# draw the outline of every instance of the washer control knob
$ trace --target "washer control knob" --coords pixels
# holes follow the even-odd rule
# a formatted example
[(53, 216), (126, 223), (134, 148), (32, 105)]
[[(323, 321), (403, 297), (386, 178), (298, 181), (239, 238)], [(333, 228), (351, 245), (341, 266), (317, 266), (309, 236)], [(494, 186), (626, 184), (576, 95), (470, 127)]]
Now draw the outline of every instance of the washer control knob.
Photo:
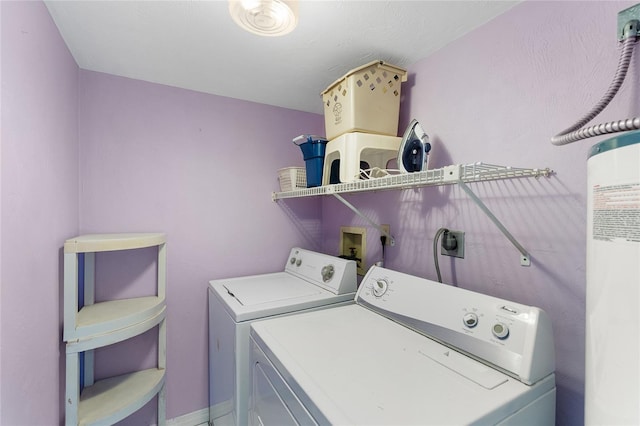
[(331, 264), (324, 266), (321, 271), (322, 278), (325, 283), (330, 281), (333, 278), (335, 270), (334, 266)]
[(388, 284), (387, 280), (383, 279), (377, 279), (373, 285), (373, 292), (374, 296), (379, 297), (380, 297), (385, 294), (388, 289)]
[(301, 257), (300, 259), (299, 257), (296, 262), (296, 266), (300, 267), (299, 266), (301, 265), (302, 261)]
[(509, 329), (506, 324), (499, 322), (498, 322), (493, 325), (492, 330), (493, 335), (499, 339), (505, 339), (508, 337), (509, 333)]
[(296, 258), (295, 257), (291, 257), (290, 262), (291, 265), (295, 264), (296, 260)]
[(476, 326), (478, 323), (478, 317), (475, 313), (471, 313), (471, 312), (464, 315), (463, 320), (464, 325), (468, 328), (472, 328)]

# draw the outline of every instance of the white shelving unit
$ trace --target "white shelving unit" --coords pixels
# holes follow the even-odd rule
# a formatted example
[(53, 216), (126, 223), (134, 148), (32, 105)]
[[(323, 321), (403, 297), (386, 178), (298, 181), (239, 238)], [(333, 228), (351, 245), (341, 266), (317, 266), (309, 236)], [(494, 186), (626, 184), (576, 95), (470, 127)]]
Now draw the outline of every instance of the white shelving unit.
[(277, 201), (283, 199), (316, 196), (332, 195), (375, 227), (390, 240), (391, 245), (395, 244), (394, 238), (383, 228), (374, 222), (343, 198), (341, 194), (404, 189), (443, 185), (459, 185), (483, 211), (516, 248), (520, 253), (520, 262), (522, 266), (530, 266), (530, 255), (518, 242), (479, 198), (472, 192), (467, 183), (504, 179), (548, 177), (554, 172), (548, 168), (519, 168), (489, 164), (480, 162), (466, 165), (453, 165), (421, 172), (397, 174), (390, 175), (383, 177), (303, 189), (298, 189), (286, 192), (272, 192), (272, 200)]
[[(64, 323), (63, 338), (66, 343), (66, 374), (65, 425), (108, 425), (125, 418), (139, 409), (157, 395), (158, 399), (158, 425), (165, 425), (166, 317), (166, 236), (161, 233), (139, 233), (135, 234), (98, 234), (81, 236), (67, 240), (64, 245)], [(154, 246), (158, 247), (156, 295), (95, 303), (95, 255), (99, 252), (140, 249)], [(94, 381), (93, 349), (120, 342), (138, 335), (158, 326), (158, 367), (100, 380)], [(78, 309), (80, 254), (84, 254), (84, 305)], [(84, 354), (84, 365), (81, 372), (80, 354)]]

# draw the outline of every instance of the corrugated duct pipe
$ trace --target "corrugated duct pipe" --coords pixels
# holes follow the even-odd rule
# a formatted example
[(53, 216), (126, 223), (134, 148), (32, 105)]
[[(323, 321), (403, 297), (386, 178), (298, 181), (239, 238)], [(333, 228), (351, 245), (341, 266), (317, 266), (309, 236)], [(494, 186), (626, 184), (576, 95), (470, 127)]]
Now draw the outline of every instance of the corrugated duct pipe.
[(622, 50), (615, 77), (608, 90), (599, 102), (581, 119), (573, 125), (558, 134), (551, 139), (552, 144), (558, 146), (565, 145), (580, 140), (600, 135), (625, 131), (640, 129), (640, 117), (631, 118), (599, 124), (584, 128), (583, 127), (600, 113), (610, 102), (615, 97), (625, 78), (636, 43), (639, 21), (635, 20), (627, 24), (626, 35), (622, 45)]

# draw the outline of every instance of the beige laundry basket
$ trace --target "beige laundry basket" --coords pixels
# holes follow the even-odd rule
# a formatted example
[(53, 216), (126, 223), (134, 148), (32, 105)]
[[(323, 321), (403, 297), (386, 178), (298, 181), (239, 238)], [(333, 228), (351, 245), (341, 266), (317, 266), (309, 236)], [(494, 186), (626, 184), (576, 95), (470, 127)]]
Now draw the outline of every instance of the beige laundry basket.
[(377, 60), (350, 71), (344, 76), (329, 86), (321, 95), (323, 99), (326, 137), (329, 141), (345, 133), (354, 131), (387, 135), (397, 136), (398, 130), (399, 111), (401, 90), (401, 83), (407, 80), (407, 73), (405, 69)]

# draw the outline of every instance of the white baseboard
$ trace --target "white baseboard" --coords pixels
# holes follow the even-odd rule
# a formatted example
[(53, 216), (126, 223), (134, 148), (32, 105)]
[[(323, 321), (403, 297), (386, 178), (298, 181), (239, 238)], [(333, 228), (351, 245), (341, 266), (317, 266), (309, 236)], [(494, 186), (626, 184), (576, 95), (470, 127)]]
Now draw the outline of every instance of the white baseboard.
[(209, 408), (205, 408), (171, 419), (166, 421), (167, 426), (193, 426), (208, 425), (209, 417)]

